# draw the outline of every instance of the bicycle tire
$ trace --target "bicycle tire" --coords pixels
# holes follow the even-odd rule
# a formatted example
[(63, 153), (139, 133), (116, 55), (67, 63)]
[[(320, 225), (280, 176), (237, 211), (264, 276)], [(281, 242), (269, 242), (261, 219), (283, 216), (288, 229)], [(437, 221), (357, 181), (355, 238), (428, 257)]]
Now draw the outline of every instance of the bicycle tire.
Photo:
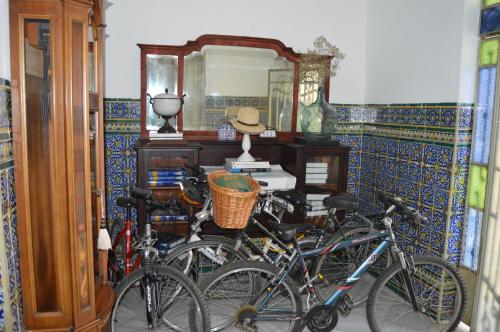
[[(116, 290), (116, 300), (110, 318), (110, 328), (112, 332), (123, 332), (125, 328), (135, 332), (148, 331), (147, 320), (145, 311), (144, 302), (140, 303), (144, 295), (139, 286), (145, 274), (145, 270), (141, 267), (124, 278)], [(155, 331), (182, 331), (205, 332), (210, 331), (210, 321), (208, 309), (202, 299), (201, 293), (194, 283), (182, 273), (172, 268), (165, 266), (156, 266), (151, 269), (155, 279), (160, 278), (169, 282), (173, 280), (186, 290), (187, 295), (191, 297), (193, 302), (189, 305), (185, 305), (184, 307), (191, 307), (184, 318), (177, 314), (175, 318), (187, 322), (188, 326), (174, 328), (172, 323), (168, 323), (169, 327), (164, 329), (156, 327)], [(178, 299), (172, 299), (171, 303), (176, 303), (176, 309), (183, 307), (178, 301)], [(131, 299), (138, 304), (134, 306), (126, 302), (125, 296)], [(193, 311), (192, 307), (196, 308), (197, 317), (193, 318)], [(118, 323), (118, 317), (124, 319), (125, 321)], [(162, 318), (163, 322), (171, 318)], [(196, 322), (200, 326), (193, 326)], [(183, 296), (178, 298), (182, 300)], [(165, 312), (163, 310), (162, 317)], [(175, 295), (178, 296), (179, 292)]]
[[(252, 282), (259, 275), (265, 275), (269, 278), (276, 279), (280, 272), (278, 268), (265, 262), (247, 261), (229, 263), (215, 272), (200, 285), (200, 289), (203, 299), (207, 305), (211, 318), (215, 318), (218, 323), (220, 316), (217, 311), (221, 309), (225, 315), (230, 319), (242, 314), (244, 310), (250, 310), (257, 307), (254, 302), (258, 300), (254, 295), (264, 296), (262, 290), (267, 288), (268, 282), (259, 279), (256, 283)], [(286, 290), (290, 297), (292, 305), (290, 309), (290, 317), (298, 317), (302, 315), (302, 300), (300, 296), (298, 287), (290, 277), (286, 276), (281, 283), (277, 286), (278, 292)], [(249, 285), (250, 291), (245, 293), (243, 286), (236, 289), (222, 289), (222, 294), (226, 297), (222, 303), (216, 302), (217, 298), (215, 290), (226, 279), (232, 275), (238, 281)], [(282, 327), (268, 326), (269, 329), (265, 329), (265, 326), (260, 325), (257, 330), (262, 332), (269, 331), (294, 331), (298, 323), (297, 319), (291, 320), (275, 320), (275, 322), (289, 322), (290, 326), (286, 330)], [(244, 303), (240, 303), (241, 297), (237, 296), (231, 300), (235, 300), (234, 309), (228, 309), (229, 303), (229, 295), (241, 292), (236, 295), (240, 295), (243, 290)], [(218, 331), (226, 328), (236, 322), (227, 320), (216, 326), (212, 326), (211, 331)], [(278, 300), (279, 304), (279, 310), (283, 311), (288, 308), (283, 305), (281, 300)], [(281, 293), (274, 293), (271, 299), (278, 299), (282, 298)], [(248, 278), (246, 283), (241, 277), (247, 274), (255, 277)], [(269, 308), (267, 303), (263, 308), (274, 312), (273, 308)], [(254, 314), (259, 315), (257, 309)], [(251, 301), (245, 301), (250, 297)]]
[[(321, 273), (325, 282), (317, 281), (314, 285), (315, 291), (320, 301), (325, 302), (328, 297), (353, 273), (364, 260), (369, 253), (368, 247), (370, 242), (363, 244), (343, 249), (320, 256), (315, 261), (312, 271), (312, 276), (317, 276)], [(379, 263), (371, 268), (356, 284), (349, 292), (353, 302), (353, 306), (357, 306), (365, 302), (368, 298), (370, 290), (376, 279), (373, 275), (378, 275), (382, 272), (376, 267), (385, 269), (390, 265), (389, 252), (387, 251), (383, 258), (379, 258)], [(326, 247), (333, 246), (346, 239), (353, 238), (368, 234), (370, 228), (366, 227), (353, 227), (355, 228), (344, 229), (343, 234), (339, 232), (338, 234), (334, 236), (327, 242)], [(360, 262), (355, 262), (345, 261), (353, 255)], [(329, 269), (333, 273), (328, 273)]]
[[(430, 309), (433, 307), (429, 303), (434, 297), (435, 290), (442, 285), (446, 285), (446, 295), (442, 289), (438, 297), (439, 304), (444, 298), (445, 304), (454, 303), (453, 307), (457, 309), (450, 318), (448, 324), (438, 331), (454, 331), (462, 318), (467, 300), (463, 280), (459, 273), (448, 263), (437, 257), (414, 256), (413, 260), (415, 268), (410, 276), (418, 303), (423, 306), (426, 310), (420, 313), (415, 311), (407, 299), (402, 298), (407, 289), (400, 274), (402, 270), (401, 263), (397, 262), (379, 276), (370, 293), (366, 310), (368, 322), (371, 330), (376, 332), (387, 331), (390, 325), (396, 327), (401, 331), (402, 326), (391, 323), (392, 315), (400, 314), (404, 321), (404, 328), (413, 322), (413, 316), (420, 314), (425, 317), (417, 318), (422, 327), (423, 332), (435, 331), (429, 327), (435, 319), (433, 311), (440, 312), (439, 308)], [(384, 307), (382, 296), (393, 299), (389, 301), (388, 305), (391, 305), (391, 314), (385, 315), (383, 319), (377, 319), (376, 309), (380, 314)], [(446, 283), (441, 282), (437, 282), (432, 278), (441, 273), (439, 277), (440, 281), (445, 280), (444, 271), (448, 273), (450, 279), (446, 279)], [(422, 291), (427, 283), (433, 292)], [(395, 310), (402, 310), (401, 307), (406, 307), (407, 311), (402, 314)], [(401, 301), (396, 307), (394, 300)], [(450, 287), (452, 280), (456, 288)], [(425, 303), (423, 303), (423, 296), (427, 297)], [(451, 296), (455, 293), (456, 297), (452, 299)], [(403, 289), (399, 289), (398, 285), (402, 286)], [(453, 306), (445, 305), (443, 308)], [(438, 272), (440, 268), (444, 272)], [(416, 328), (411, 331), (419, 331)], [(446, 309), (440, 313), (446, 312)]]
[[(205, 273), (212, 273), (222, 266), (230, 262), (237, 260), (245, 260), (249, 258), (248, 254), (244, 249), (236, 250), (234, 240), (227, 239), (225, 240), (218, 239), (216, 240), (204, 240), (187, 243), (176, 248), (161, 261), (162, 265), (170, 266), (191, 277), (197, 284), (202, 280)], [(195, 263), (199, 262), (202, 260), (203, 265), (194, 266)], [(195, 257), (198, 261), (194, 262)]]

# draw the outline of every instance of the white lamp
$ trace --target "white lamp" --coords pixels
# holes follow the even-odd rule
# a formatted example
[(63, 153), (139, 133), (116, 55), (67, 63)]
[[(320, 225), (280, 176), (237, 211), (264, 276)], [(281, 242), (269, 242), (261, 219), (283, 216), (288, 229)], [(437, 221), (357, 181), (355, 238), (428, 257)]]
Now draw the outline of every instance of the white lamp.
[(237, 161), (244, 162), (251, 162), (256, 161), (249, 152), (251, 145), (250, 135), (257, 135), (265, 131), (265, 126), (259, 123), (259, 110), (249, 107), (244, 107), (239, 109), (238, 113), (238, 117), (229, 121), (234, 128), (240, 132), (244, 134), (242, 145), (243, 153), (238, 157)]

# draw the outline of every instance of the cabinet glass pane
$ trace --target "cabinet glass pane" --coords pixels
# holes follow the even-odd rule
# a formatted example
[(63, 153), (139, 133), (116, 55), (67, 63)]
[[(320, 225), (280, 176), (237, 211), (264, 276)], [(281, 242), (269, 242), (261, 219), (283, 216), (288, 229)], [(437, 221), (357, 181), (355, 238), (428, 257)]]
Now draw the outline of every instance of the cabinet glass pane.
[[(168, 55), (159, 55), (149, 54), (146, 56), (147, 72), (147, 93), (154, 97), (158, 94), (164, 93), (167, 88), (169, 93), (177, 94), (178, 60), (178, 56)], [(147, 113), (146, 128), (149, 130), (156, 130), (163, 126), (164, 122), (164, 119), (154, 113), (152, 106), (147, 99)], [(172, 117), (169, 121), (172, 126), (176, 129), (176, 118)]]
[(470, 168), (469, 182), (467, 198), (467, 206), (481, 210), (484, 210), (484, 205), (486, 189), (488, 170), (489, 169), (485, 166), (476, 165), (472, 164)]
[(498, 38), (493, 38), (495, 39), (486, 39), (481, 41), (480, 48), (480, 65), (493, 65), (497, 63), (498, 55), (499, 42)]
[(489, 8), (481, 11), (481, 17), (480, 34), (492, 33), (500, 30), (500, 6), (494, 6), (496, 7)]
[(89, 189), (86, 185), (85, 166), (87, 165), (85, 157), (85, 143), (88, 138), (87, 131), (85, 127), (87, 110), (85, 106), (85, 99), (87, 92), (84, 85), (86, 72), (85, 70), (84, 53), (88, 51), (84, 46), (84, 34), (83, 23), (74, 21), (72, 24), (72, 47), (71, 51), (72, 57), (72, 104), (73, 126), (73, 147), (74, 173), (75, 213), (78, 238), (78, 248), (79, 272), (78, 279), (80, 283), (80, 301), (82, 306), (88, 305), (90, 298), (88, 280), (87, 249), (87, 236), (86, 232), (87, 228), (87, 206), (86, 197)]
[(31, 275), (36, 285), (36, 306), (39, 312), (48, 312), (58, 310), (57, 297), (46, 296), (46, 289), (55, 289), (56, 276), (56, 256), (53, 233), (46, 231), (53, 228), (53, 207), (52, 194), (55, 190), (53, 183), (55, 175), (53, 162), (55, 153), (52, 138), (53, 130), (52, 79), (51, 62), (52, 58), (51, 41), (51, 22), (47, 19), (24, 19), (24, 65), (26, 136), (27, 158), (27, 171), (29, 191), (29, 203), (31, 223), (32, 249), (33, 253), (44, 257), (43, 264), (37, 264), (33, 266), (34, 271)]
[(495, 92), (496, 80), (496, 68), (481, 68), (479, 74), (478, 95), (478, 99), (476, 107), (476, 119), (474, 127), (472, 161), (478, 163), (488, 164), (489, 156), (490, 138), (491, 134)]
[(95, 43), (93, 37), (93, 30), (91, 25), (89, 25), (88, 34), (89, 38), (88, 47), (88, 58), (89, 66), (88, 64), (89, 80), (89, 85), (88, 89), (92, 92), (96, 92), (97, 91), (96, 82), (96, 62)]

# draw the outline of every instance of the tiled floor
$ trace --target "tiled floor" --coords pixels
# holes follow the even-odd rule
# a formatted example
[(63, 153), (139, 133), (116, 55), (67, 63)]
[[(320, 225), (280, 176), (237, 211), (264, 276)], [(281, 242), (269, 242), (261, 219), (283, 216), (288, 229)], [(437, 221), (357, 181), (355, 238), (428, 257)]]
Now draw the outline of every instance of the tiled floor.
[[(344, 317), (340, 316), (337, 326), (334, 331), (337, 332), (361, 332), (370, 331), (367, 321), (366, 316), (366, 309), (365, 305), (362, 305), (353, 309), (348, 317)], [(455, 332), (469, 332), (469, 327), (465, 324), (461, 323)]]

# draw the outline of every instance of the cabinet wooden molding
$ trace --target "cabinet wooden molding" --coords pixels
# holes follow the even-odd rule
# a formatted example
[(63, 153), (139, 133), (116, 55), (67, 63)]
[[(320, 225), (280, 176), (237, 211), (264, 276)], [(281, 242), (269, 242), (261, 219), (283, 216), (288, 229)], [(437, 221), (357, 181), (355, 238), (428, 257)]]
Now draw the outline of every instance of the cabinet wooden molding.
[(25, 324), (28, 330), (56, 330), (101, 331), (109, 314), (101, 312), (100, 307), (110, 311), (110, 305), (101, 300), (96, 301), (96, 295), (106, 288), (94, 274), (94, 241), (104, 206), (93, 192), (102, 192), (104, 187), (103, 156), (103, 81), (102, 70), (103, 32), (94, 30), (101, 24), (102, 0), (72, 1), (33, 1), (11, 0), (10, 5), (10, 25), (14, 161), (15, 167), (20, 263)]

